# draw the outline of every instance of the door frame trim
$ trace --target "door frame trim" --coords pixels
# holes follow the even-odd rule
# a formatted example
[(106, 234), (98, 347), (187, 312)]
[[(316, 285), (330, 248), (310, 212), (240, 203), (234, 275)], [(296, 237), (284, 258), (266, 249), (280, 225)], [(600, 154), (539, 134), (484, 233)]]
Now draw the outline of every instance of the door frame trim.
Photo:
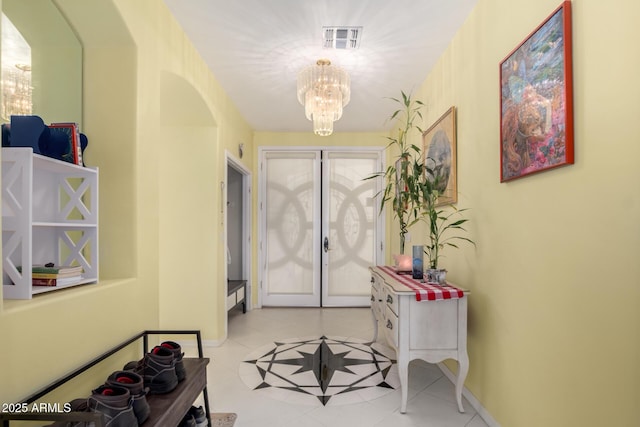
[[(252, 279), (252, 244), (253, 240), (252, 219), (253, 215), (252, 200), (252, 172), (236, 157), (227, 150), (225, 150), (225, 168), (224, 185), (222, 197), (223, 211), (223, 232), (224, 248), (227, 248), (227, 210), (226, 203), (228, 199), (226, 180), (227, 178), (227, 170), (230, 166), (242, 175), (242, 198), (243, 208), (242, 212), (243, 248), (243, 262), (242, 269), (243, 277), (247, 282), (245, 290), (245, 302), (247, 310), (251, 310), (253, 306), (252, 289), (255, 287)], [(228, 267), (226, 262), (224, 262), (224, 276), (228, 278)], [(225, 320), (225, 338), (227, 335), (227, 316), (224, 316)], [(224, 296), (225, 306), (227, 297), (225, 285), (225, 292)], [(226, 253), (224, 258), (226, 261)]]
[[(258, 295), (256, 307), (261, 308), (262, 306), (264, 273), (265, 269), (266, 258), (264, 252), (264, 246), (266, 231), (266, 227), (263, 208), (265, 202), (266, 190), (266, 184), (264, 178), (264, 161), (266, 152), (281, 151), (285, 152), (290, 151), (336, 151), (355, 152), (362, 151), (379, 152), (380, 166), (381, 171), (385, 170), (386, 166), (386, 147), (376, 146), (260, 146), (258, 149), (258, 155), (257, 159), (258, 163), (258, 186), (257, 233), (258, 237), (257, 248), (258, 255), (257, 276), (257, 283)], [(379, 215), (379, 220), (377, 224), (377, 231), (381, 247), (376, 250), (376, 264), (381, 265), (384, 263), (386, 248), (386, 215), (384, 210)], [(376, 210), (379, 211), (380, 201), (380, 195), (378, 194), (375, 199)]]

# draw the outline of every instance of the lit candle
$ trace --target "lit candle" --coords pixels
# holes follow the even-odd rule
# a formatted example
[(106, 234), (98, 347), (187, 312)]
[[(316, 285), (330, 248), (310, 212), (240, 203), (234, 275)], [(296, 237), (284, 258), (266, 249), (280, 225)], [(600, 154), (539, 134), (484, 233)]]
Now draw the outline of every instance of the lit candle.
[(412, 269), (412, 257), (409, 255), (396, 255), (395, 258), (397, 271), (411, 271)]

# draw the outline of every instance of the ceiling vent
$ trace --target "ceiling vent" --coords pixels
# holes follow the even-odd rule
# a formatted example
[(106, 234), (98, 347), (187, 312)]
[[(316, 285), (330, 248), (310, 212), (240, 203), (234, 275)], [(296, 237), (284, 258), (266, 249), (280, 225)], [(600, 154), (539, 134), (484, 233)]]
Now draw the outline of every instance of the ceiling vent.
[(351, 50), (359, 48), (362, 31), (362, 27), (333, 27), (323, 26), (323, 48), (344, 49)]

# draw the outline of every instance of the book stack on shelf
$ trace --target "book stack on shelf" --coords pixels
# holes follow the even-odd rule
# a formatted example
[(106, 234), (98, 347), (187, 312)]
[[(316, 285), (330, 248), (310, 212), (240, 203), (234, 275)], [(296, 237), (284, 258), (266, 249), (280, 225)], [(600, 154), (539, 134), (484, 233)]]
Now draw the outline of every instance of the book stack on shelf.
[(81, 266), (64, 266), (32, 265), (32, 286), (64, 286), (76, 284), (81, 282), (83, 270)]

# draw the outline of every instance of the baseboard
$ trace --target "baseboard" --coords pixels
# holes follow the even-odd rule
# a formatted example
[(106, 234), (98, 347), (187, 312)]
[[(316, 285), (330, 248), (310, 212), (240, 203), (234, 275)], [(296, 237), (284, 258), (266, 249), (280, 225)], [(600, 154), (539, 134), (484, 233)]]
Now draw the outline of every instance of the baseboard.
[[(218, 347), (222, 345), (225, 341), (226, 340), (202, 340), (202, 344), (203, 348), (210, 347)], [(186, 348), (193, 348), (197, 347), (197, 341), (195, 340), (181, 340), (177, 342), (183, 347)]]
[(202, 343), (204, 347), (218, 347), (222, 345), (226, 340), (203, 340)]
[[(478, 399), (465, 387), (463, 387), (462, 395), (466, 398), (469, 403), (476, 411), (489, 427), (500, 427), (500, 425), (490, 414), (482, 405)], [(456, 375), (443, 363), (438, 363), (437, 365), (441, 370), (446, 377), (455, 385), (456, 379)]]

